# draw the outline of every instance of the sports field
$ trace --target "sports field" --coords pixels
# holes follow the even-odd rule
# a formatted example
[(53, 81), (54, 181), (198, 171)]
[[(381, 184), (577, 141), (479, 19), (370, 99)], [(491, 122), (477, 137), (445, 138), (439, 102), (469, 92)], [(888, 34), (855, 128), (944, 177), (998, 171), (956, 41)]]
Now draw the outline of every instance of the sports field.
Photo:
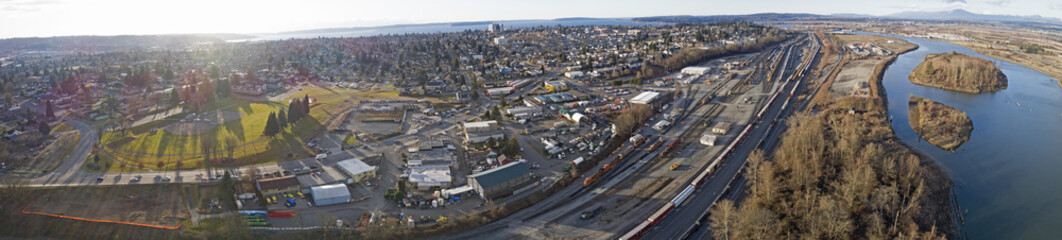
[[(124, 131), (109, 131), (104, 134), (101, 144), (106, 154), (117, 161), (108, 171), (136, 171), (149, 169), (156, 170), (193, 169), (211, 166), (231, 166), (280, 161), (312, 157), (312, 150), (305, 147), (305, 143), (325, 130), (327, 123), (344, 110), (354, 106), (361, 99), (400, 99), (397, 91), (368, 91), (356, 92), (344, 89), (338, 90), (310, 87), (290, 96), (282, 101), (274, 102), (249, 102), (241, 100), (226, 99), (206, 105), (198, 116), (233, 116), (238, 113), (238, 119), (229, 119), (196, 120), (204, 123), (194, 129), (174, 134), (172, 129), (185, 129), (176, 125), (190, 125), (189, 114), (181, 114), (134, 127)], [(309, 116), (287, 127), (274, 137), (262, 136), (270, 112), (287, 112), (288, 100), (308, 96), (313, 99)], [(209, 124), (215, 125), (210, 129)]]

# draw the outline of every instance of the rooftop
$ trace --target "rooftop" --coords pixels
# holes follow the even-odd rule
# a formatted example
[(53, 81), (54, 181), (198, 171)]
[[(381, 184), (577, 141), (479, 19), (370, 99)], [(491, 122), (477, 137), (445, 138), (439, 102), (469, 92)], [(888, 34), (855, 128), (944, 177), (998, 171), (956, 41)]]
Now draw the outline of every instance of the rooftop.
[(524, 163), (518, 162), (514, 162), (509, 164), (499, 167), (471, 175), (468, 177), (475, 179), (479, 184), (484, 189), (500, 184), (516, 177), (531, 173), (530, 170)]
[(447, 167), (411, 167), (409, 177), (409, 182), (414, 183), (429, 183), (429, 185), (441, 185), (441, 183), (448, 183), (453, 181), (450, 169)]
[(467, 128), (488, 128), (492, 126), (492, 124), (495, 125), (497, 124), (497, 121), (491, 120), (492, 121), (488, 121), (470, 122), (464, 123), (464, 127)]
[(312, 196), (316, 199), (324, 199), (340, 197), (349, 197), (350, 193), (347, 187), (343, 184), (332, 184), (330, 185), (318, 186), (310, 188)]
[(367, 164), (363, 162), (357, 158), (353, 158), (344, 160), (337, 163), (337, 167), (342, 170), (346, 172), (347, 174), (354, 175), (369, 171), (375, 170), (377, 168)]
[(659, 92), (651, 91), (647, 91), (639, 94), (631, 99), (630, 102), (635, 103), (643, 104), (651, 102), (657, 98), (660, 94)]

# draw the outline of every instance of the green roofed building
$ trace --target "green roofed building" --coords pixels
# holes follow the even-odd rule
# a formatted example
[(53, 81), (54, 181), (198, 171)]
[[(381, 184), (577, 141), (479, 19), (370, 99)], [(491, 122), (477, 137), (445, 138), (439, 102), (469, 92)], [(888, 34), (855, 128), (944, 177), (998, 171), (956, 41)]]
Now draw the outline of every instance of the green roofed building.
[(526, 186), (532, 182), (532, 175), (530, 170), (524, 163), (518, 162), (514, 162), (509, 164), (468, 176), (468, 183), (483, 199), (488, 200), (509, 196), (516, 190)]

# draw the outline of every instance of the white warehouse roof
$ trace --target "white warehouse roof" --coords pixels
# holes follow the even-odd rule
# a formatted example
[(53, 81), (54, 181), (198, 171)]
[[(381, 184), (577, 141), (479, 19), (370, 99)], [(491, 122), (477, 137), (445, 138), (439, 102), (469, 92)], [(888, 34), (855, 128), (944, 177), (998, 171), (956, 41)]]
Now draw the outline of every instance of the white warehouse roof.
[(311, 193), (314, 199), (321, 199), (344, 198), (350, 198), (350, 193), (346, 185), (339, 183), (341, 184), (335, 184), (319, 186), (311, 187)]
[(707, 73), (710, 69), (711, 68), (705, 67), (687, 67), (683, 69), (680, 71), (684, 74), (689, 74), (693, 75), (694, 74), (699, 75)]
[(630, 100), (631, 103), (642, 104), (647, 104), (655, 100), (660, 94), (659, 92), (651, 91), (647, 91), (641, 93)]
[(370, 166), (357, 158), (353, 158), (341, 161), (337, 163), (337, 166), (348, 174), (355, 175), (366, 172), (371, 171), (376, 169), (376, 167)]
[(493, 120), (488, 121), (468, 122), (464, 123), (464, 128), (487, 128), (491, 126), (493, 122), (493, 124), (497, 124), (497, 122)]

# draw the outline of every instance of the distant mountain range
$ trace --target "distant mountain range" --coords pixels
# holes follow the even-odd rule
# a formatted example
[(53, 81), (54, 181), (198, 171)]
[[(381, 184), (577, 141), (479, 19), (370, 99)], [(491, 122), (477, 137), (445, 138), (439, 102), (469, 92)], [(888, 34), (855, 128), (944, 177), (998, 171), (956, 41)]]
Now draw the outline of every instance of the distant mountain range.
[(60, 51), (77, 52), (110, 51), (126, 49), (179, 48), (202, 43), (219, 43), (232, 40), (246, 40), (264, 36), (275, 35), (277, 39), (348, 36), (347, 32), (362, 31), (364, 35), (446, 32), (453, 32), (477, 29), (485, 29), (488, 23), (504, 23), (506, 28), (513, 28), (560, 25), (570, 26), (585, 25), (633, 25), (663, 23), (693, 23), (738, 21), (761, 22), (783, 21), (876, 20), (970, 21), (975, 22), (994, 22), (1046, 29), (1062, 30), (1062, 19), (1050, 17), (978, 14), (959, 9), (935, 12), (905, 12), (881, 16), (854, 14), (838, 14), (826, 15), (799, 13), (764, 13), (741, 15), (727, 15), (695, 16), (685, 15), (630, 18), (586, 18), (580, 17), (532, 20), (512, 20), (411, 24), (404, 24), (384, 26), (313, 29), (287, 32), (252, 34), (198, 34), (119, 36), (72, 36), (60, 37), (0, 39), (0, 56), (29, 51)]
[(1019, 22), (1042, 23), (1058, 25), (1062, 25), (1062, 21), (1058, 18), (1046, 17), (1036, 15), (1026, 16), (1003, 15), (978, 14), (959, 9), (949, 11), (931, 12), (904, 12), (883, 16), (889, 18), (913, 19), (934, 20), (960, 20), (1012, 22)]
[(841, 18), (858, 19), (900, 19), (923, 20), (954, 20), (1017, 23), (1036, 23), (1062, 26), (1062, 19), (1039, 16), (1025, 16), (978, 14), (959, 9), (948, 11), (930, 12), (912, 11), (880, 16), (857, 14), (839, 14), (825, 15), (794, 13), (765, 13), (741, 15), (690, 16), (686, 15), (674, 16), (663, 16), (634, 18), (635, 21), (680, 23), (689, 22), (749, 21), (781, 21), (804, 20), (828, 20)]

